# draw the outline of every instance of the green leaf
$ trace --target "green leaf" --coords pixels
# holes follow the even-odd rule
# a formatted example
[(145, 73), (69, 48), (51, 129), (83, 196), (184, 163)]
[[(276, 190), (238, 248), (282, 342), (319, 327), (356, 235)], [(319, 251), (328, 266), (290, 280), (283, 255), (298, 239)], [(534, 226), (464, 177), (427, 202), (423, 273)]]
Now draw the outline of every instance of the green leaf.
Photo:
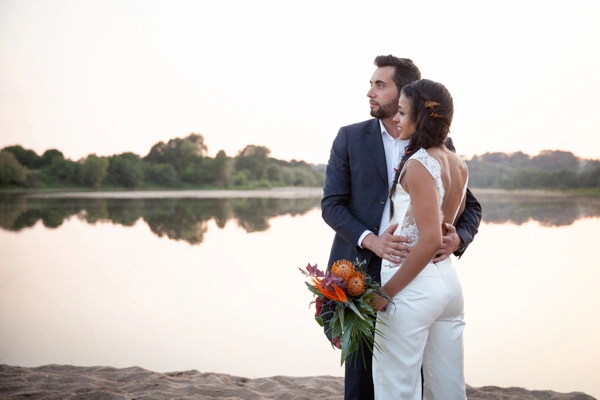
[(357, 316), (364, 320), (364, 317), (363, 317), (358, 309), (354, 303), (355, 302), (350, 302), (349, 304), (349, 308), (354, 312), (355, 312)]
[(348, 355), (352, 352), (350, 347), (351, 331), (346, 331), (342, 336), (342, 346), (341, 363), (342, 366)]

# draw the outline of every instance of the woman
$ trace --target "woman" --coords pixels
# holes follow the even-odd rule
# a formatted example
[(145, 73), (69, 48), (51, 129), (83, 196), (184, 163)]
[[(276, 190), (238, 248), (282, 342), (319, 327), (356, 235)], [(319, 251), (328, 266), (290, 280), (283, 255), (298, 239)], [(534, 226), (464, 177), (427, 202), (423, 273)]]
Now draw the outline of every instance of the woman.
[(423, 79), (404, 87), (399, 100), (399, 111), (395, 119), (401, 139), (410, 139), (406, 154), (400, 162), (390, 194), (392, 219), (391, 224), (400, 223), (396, 234), (412, 237), (414, 245), (407, 257), (396, 265), (384, 259), (381, 270), (382, 291), (394, 300), (392, 305), (380, 295), (375, 298), (373, 305), (383, 323), (377, 325), (381, 334), (374, 339), (383, 352), (375, 352), (373, 362), (373, 375), (376, 399), (386, 400), (393, 399), (421, 399), (421, 365), (425, 381), (424, 398), (449, 400), (466, 399), (466, 393), (463, 368), (463, 350), (462, 335), (464, 326), (462, 289), (449, 257), (438, 263), (430, 262), (442, 243), (442, 237), (445, 232), (444, 223), (454, 224), (464, 209), (468, 175), (464, 162), (444, 145), (453, 118), (453, 99), (443, 84)]

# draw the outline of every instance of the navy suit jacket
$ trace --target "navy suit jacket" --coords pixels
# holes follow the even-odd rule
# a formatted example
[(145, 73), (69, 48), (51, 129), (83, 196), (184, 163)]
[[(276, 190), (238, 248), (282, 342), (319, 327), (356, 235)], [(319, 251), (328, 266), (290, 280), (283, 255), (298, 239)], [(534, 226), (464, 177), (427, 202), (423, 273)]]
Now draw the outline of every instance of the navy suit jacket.
[[(369, 250), (358, 246), (358, 240), (366, 229), (379, 235), (380, 224), (385, 204), (389, 194), (386, 160), (381, 131), (378, 119), (373, 119), (340, 128), (333, 143), (327, 168), (324, 189), (324, 196), (321, 203), (323, 220), (336, 232), (331, 250), (328, 266), (339, 259), (356, 260), (366, 260), (368, 267), (375, 256), (379, 269), (381, 259)], [(464, 244), (462, 251), (454, 254), (460, 257), (477, 232), (481, 217), (481, 206), (468, 190), (465, 210), (457, 223), (457, 232)], [(372, 271), (374, 276), (379, 276), (379, 271)], [(451, 140), (447, 147), (454, 149)]]

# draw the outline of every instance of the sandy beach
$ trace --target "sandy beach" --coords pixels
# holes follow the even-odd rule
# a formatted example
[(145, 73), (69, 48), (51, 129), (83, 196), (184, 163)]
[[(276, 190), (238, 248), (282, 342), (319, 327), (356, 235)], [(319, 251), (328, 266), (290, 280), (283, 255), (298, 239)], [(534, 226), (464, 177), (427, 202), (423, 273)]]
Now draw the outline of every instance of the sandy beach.
[[(343, 396), (343, 378), (329, 376), (299, 377), (276, 376), (265, 378), (250, 379), (228, 375), (193, 370), (165, 373), (154, 372), (138, 367), (123, 368), (101, 367), (81, 367), (65, 365), (48, 365), (34, 368), (0, 365), (0, 399), (40, 399), (51, 400), (55, 399), (84, 400), (160, 400), (183, 399), (206, 400), (210, 399), (253, 400), (266, 399), (289, 400), (341, 400)], [(503, 388), (489, 386), (478, 388), (469, 387), (467, 393), (469, 400), (594, 400), (594, 398), (581, 392), (559, 393), (550, 390), (532, 391), (520, 388)]]

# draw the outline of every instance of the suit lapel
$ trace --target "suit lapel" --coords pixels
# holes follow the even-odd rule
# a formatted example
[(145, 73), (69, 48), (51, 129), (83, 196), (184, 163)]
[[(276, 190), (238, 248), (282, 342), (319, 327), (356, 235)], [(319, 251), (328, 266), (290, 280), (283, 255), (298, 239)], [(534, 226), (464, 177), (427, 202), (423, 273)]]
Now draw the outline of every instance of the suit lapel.
[(369, 152), (383, 180), (388, 184), (387, 166), (380, 125), (378, 119), (373, 119), (367, 128), (366, 141)]

